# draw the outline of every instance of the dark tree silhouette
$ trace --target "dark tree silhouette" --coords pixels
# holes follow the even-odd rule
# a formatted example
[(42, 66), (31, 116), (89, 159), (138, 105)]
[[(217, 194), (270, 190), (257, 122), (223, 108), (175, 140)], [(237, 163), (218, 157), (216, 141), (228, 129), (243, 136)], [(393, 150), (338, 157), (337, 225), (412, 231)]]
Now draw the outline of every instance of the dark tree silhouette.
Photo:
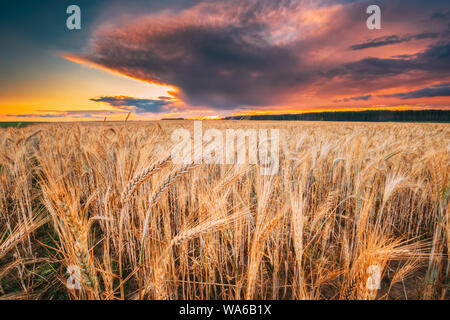
[(414, 110), (404, 111), (374, 110), (372, 111), (361, 111), (339, 112), (330, 112), (310, 113), (294, 114), (272, 115), (259, 115), (226, 117), (225, 120), (289, 120), (296, 121), (300, 120), (307, 121), (346, 121), (369, 122), (450, 122), (450, 110), (424, 110), (412, 111)]

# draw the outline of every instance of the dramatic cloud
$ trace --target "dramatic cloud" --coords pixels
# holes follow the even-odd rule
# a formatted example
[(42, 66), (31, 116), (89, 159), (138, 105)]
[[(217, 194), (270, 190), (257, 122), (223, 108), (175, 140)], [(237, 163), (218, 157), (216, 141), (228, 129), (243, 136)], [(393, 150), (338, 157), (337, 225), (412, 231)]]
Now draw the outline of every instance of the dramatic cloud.
[(394, 97), (402, 99), (413, 99), (431, 97), (446, 97), (450, 96), (450, 84), (441, 84), (429, 88), (425, 88), (418, 90), (413, 91), (404, 93), (399, 93), (390, 95), (386, 95), (383, 97), (390, 97), (388, 98)]
[(422, 33), (417, 35), (400, 37), (396, 35), (387, 36), (374, 39), (367, 42), (361, 44), (353, 45), (350, 48), (353, 50), (360, 50), (364, 49), (384, 46), (388, 45), (397, 44), (414, 40), (430, 39), (434, 39), (439, 37), (439, 33)]
[[(417, 87), (450, 80), (450, 45), (446, 21), (436, 12), (437, 4), (444, 9), (450, 5), (446, 1), (432, 0), (433, 6), (420, 1), (395, 0), (383, 3), (383, 30), (368, 30), (365, 24), (367, 6), (372, 3), (368, 1), (249, 0), (245, 1), (198, 1), (190, 7), (177, 10), (167, 9), (129, 18), (124, 17), (101, 24), (82, 53), (65, 55), (69, 59), (81, 63), (85, 63), (148, 82), (172, 86), (174, 90), (171, 94), (187, 106), (208, 109), (237, 110), (249, 110), (255, 107), (270, 108), (279, 105), (323, 105), (344, 94), (354, 97), (341, 100), (345, 102), (368, 101), (381, 90), (392, 89), (402, 84)], [(125, 97), (100, 97), (92, 100), (123, 109), (156, 113), (170, 110), (171, 98), (154, 100)]]
[(157, 15), (141, 18), (117, 28), (106, 26), (98, 31), (92, 41), (92, 46), (87, 53), (76, 56), (76, 59), (111, 69), (138, 79), (175, 86), (181, 90), (180, 96), (187, 104), (195, 106), (209, 106), (226, 109), (257, 105), (266, 105), (278, 102), (280, 98), (312, 79), (313, 74), (301, 60), (295, 46), (301, 35), (300, 30), (296, 28), (294, 12), (302, 12), (299, 8), (301, 1), (250, 1), (246, 2), (232, 1), (225, 3), (201, 3), (193, 8), (179, 13), (163, 12)]
[(167, 107), (172, 104), (171, 97), (161, 97), (160, 96), (161, 100), (148, 99), (143, 99), (124, 96), (106, 96), (102, 97), (89, 99), (96, 102), (103, 102), (115, 107), (122, 109), (133, 110), (138, 113), (144, 113), (148, 112), (153, 113), (158, 113), (162, 111), (167, 111)]

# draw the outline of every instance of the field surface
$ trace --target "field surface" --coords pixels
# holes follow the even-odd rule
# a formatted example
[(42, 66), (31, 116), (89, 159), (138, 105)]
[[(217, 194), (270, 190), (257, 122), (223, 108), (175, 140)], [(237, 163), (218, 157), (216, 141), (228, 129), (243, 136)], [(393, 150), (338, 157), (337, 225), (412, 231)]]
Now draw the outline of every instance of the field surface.
[(193, 121), (163, 121), (139, 123), (36, 124), (20, 128), (15, 126), (0, 129), (0, 299), (449, 299), (448, 257), (450, 241), (449, 203), (450, 187), (450, 124), (425, 124), (240, 121), (203, 121), (203, 130), (214, 128), (225, 134), (226, 129), (279, 129), (279, 171), (272, 175), (261, 175), (261, 164), (174, 164), (169, 155), (175, 143), (170, 139), (174, 129), (185, 128), (193, 132)]

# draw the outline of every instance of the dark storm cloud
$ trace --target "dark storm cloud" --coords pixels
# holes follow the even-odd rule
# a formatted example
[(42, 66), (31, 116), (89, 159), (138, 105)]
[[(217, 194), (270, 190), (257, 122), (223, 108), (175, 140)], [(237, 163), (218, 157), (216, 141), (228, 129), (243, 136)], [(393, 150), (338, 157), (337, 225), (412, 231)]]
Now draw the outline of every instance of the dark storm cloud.
[(170, 84), (182, 88), (188, 103), (192, 105), (210, 105), (222, 108), (232, 108), (238, 105), (258, 105), (265, 104), (270, 96), (269, 92), (261, 92), (262, 87), (280, 90), (289, 88), (303, 79), (297, 79), (297, 73), (292, 71), (298, 69), (298, 62), (293, 52), (286, 48), (273, 46), (258, 38), (257, 34), (263, 30), (265, 26), (256, 24), (247, 26), (229, 26), (221, 28), (214, 28), (199, 25), (185, 26), (175, 29), (149, 35), (142, 47), (135, 49), (131, 49), (122, 42), (108, 41), (108, 46), (100, 49), (95, 55), (90, 57), (91, 60), (133, 75), (141, 75), (147, 79)]
[(391, 98), (393, 97), (403, 99), (412, 99), (432, 97), (443, 97), (450, 96), (450, 83), (445, 83), (447, 84), (442, 84), (434, 86), (429, 88), (425, 88), (409, 92), (403, 93), (399, 93), (390, 95), (386, 95), (382, 97), (387, 97)]
[(172, 102), (171, 102), (168, 97), (163, 97), (168, 99), (163, 100), (147, 99), (136, 98), (124, 96), (106, 96), (102, 97), (89, 99), (92, 101), (97, 102), (103, 102), (115, 107), (122, 109), (124, 108), (127, 109), (132, 108), (135, 112), (139, 113), (143, 113), (147, 112), (156, 113), (166, 110), (162, 108), (165, 107), (170, 106)]
[(160, 17), (137, 22), (129, 31), (125, 29), (118, 34), (112, 31), (100, 33), (94, 38), (95, 50), (81, 56), (81, 58), (133, 77), (153, 82), (168, 84), (181, 89), (180, 96), (187, 104), (197, 106), (209, 106), (226, 109), (251, 105), (265, 105), (278, 101), (280, 94), (287, 93), (300, 84), (308, 81), (312, 76), (307, 70), (303, 70), (297, 54), (290, 45), (277, 45), (267, 38), (270, 27), (270, 21), (266, 21), (264, 17), (274, 12), (292, 8), (297, 1), (255, 1), (243, 2), (239, 5), (220, 4), (227, 10), (236, 10), (228, 22), (226, 18), (218, 22), (207, 18), (208, 10), (213, 10), (214, 6), (203, 9), (204, 18), (192, 19), (184, 22), (172, 17), (165, 19)]
[(397, 44), (407, 42), (414, 40), (430, 39), (434, 39), (439, 37), (439, 33), (423, 33), (410, 36), (405, 36), (401, 37), (396, 35), (387, 36), (378, 38), (372, 40), (361, 44), (353, 45), (350, 48), (353, 50), (361, 50), (369, 48), (379, 47), (389, 45)]

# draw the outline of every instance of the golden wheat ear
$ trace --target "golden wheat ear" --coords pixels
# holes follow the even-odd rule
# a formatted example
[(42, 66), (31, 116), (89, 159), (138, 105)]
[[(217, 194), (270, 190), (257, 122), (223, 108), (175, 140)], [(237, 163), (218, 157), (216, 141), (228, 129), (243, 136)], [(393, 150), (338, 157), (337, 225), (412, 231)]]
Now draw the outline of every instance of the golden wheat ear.
[(200, 165), (200, 164), (191, 163), (184, 166), (177, 170), (173, 173), (168, 175), (166, 178), (153, 193), (152, 196), (151, 205), (149, 209), (146, 214), (144, 225), (144, 229), (142, 239), (142, 243), (144, 241), (150, 217), (151, 212), (153, 207), (162, 193), (173, 184), (180, 178), (192, 170)]
[(171, 159), (170, 155), (154, 163), (137, 174), (134, 177), (128, 184), (124, 190), (122, 194), (122, 203), (127, 203), (136, 190), (146, 181), (153, 175), (161, 170), (168, 165)]
[(8, 252), (12, 249), (27, 236), (44, 224), (49, 221), (49, 217), (43, 217), (41, 216), (36, 218), (31, 222), (25, 221), (18, 225), (2, 243), (0, 243), (0, 259)]

